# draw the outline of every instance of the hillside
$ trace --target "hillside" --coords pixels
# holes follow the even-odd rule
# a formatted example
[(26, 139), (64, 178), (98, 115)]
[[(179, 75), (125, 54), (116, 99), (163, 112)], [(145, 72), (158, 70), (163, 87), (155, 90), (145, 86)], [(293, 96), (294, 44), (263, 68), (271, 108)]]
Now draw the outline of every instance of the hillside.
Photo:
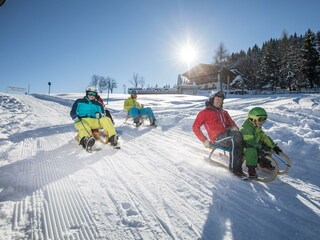
[[(30, 95), (8, 95), (0, 92), (0, 239), (187, 239), (232, 239), (236, 240), (259, 239), (318, 239), (320, 232), (320, 182), (319, 178), (320, 164), (320, 118), (319, 95), (302, 95), (241, 96), (226, 98), (224, 106), (240, 127), (249, 109), (255, 106), (262, 106), (269, 112), (269, 118), (264, 127), (266, 133), (272, 137), (292, 160), (293, 166), (287, 175), (278, 177), (275, 181), (267, 184), (251, 181), (241, 181), (222, 168), (210, 166), (202, 159), (210, 153), (194, 136), (191, 127), (196, 115), (204, 106), (205, 96), (173, 95), (139, 95), (140, 102), (154, 109), (159, 124), (158, 128), (143, 127), (137, 128), (124, 123), (125, 113), (121, 108), (126, 95), (112, 95), (108, 106), (115, 120), (120, 137), (121, 150), (97, 144), (102, 150), (87, 154), (74, 139), (76, 132), (69, 114), (73, 101), (82, 94)], [(219, 158), (218, 153), (213, 156)]]

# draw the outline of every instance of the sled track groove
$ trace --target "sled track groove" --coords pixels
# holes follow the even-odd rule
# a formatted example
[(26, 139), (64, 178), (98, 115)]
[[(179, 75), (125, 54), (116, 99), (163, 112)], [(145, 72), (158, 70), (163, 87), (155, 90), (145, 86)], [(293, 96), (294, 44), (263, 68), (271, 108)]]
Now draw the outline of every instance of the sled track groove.
[[(130, 216), (127, 216), (122, 206), (123, 205), (130, 205), (130, 208), (133, 209), (136, 214), (135, 218), (142, 218), (134, 223), (138, 225), (140, 221), (141, 227), (147, 227), (151, 229), (150, 234), (153, 236), (149, 236), (150, 239), (157, 238), (161, 235), (165, 238), (175, 239), (174, 234), (170, 230), (169, 226), (165, 222), (157, 213), (156, 209), (149, 203), (148, 199), (145, 199), (143, 202), (137, 195), (145, 196), (145, 192), (139, 192), (137, 188), (133, 190), (127, 183), (126, 180), (122, 177), (114, 163), (108, 161), (106, 163), (112, 170), (117, 177), (118, 180), (125, 190), (126, 194), (129, 199), (126, 199), (123, 203), (119, 203), (114, 197), (112, 200), (118, 210), (118, 214), (122, 217), (122, 220), (126, 225), (128, 220), (130, 222)], [(132, 235), (137, 239), (139, 239), (143, 237), (136, 228), (130, 229)], [(156, 233), (154, 232), (159, 231), (159, 227), (163, 233)], [(154, 230), (152, 225), (158, 225)], [(150, 226), (144, 226), (146, 222)], [(109, 197), (112, 195), (109, 191)], [(135, 193), (136, 190), (139, 193)]]
[(85, 198), (78, 189), (74, 182), (68, 176), (74, 172), (70, 162), (55, 151), (50, 152), (39, 152), (35, 158), (30, 160), (20, 161), (19, 167), (22, 174), (17, 176), (15, 191), (27, 194), (21, 201), (15, 201), (13, 211), (13, 225), (12, 229), (18, 237), (22, 234), (28, 239), (35, 240), (37, 239), (50, 240), (54, 239), (93, 240), (99, 239), (99, 234), (93, 218), (91, 210)]
[[(121, 170), (117, 163), (122, 160), (120, 155), (119, 158), (116, 162), (108, 161), (105, 163), (111, 168), (127, 195), (131, 206), (142, 219), (142, 224), (148, 223), (149, 228), (161, 230), (161, 234), (172, 239), (181, 238), (188, 236), (200, 237), (199, 229), (194, 229), (192, 224), (188, 218), (188, 215), (192, 214), (196, 219), (201, 218), (194, 209), (196, 206), (186, 203), (186, 199), (182, 197), (179, 198), (179, 205), (185, 205), (187, 210), (177, 211), (170, 207), (170, 203), (162, 197), (162, 193), (157, 193), (156, 189), (149, 186), (151, 184), (140, 184), (142, 179), (139, 179), (139, 175), (133, 174), (128, 180), (122, 177), (124, 170), (129, 172), (131, 171), (130, 166), (121, 165)], [(160, 188), (162, 189), (164, 195), (168, 195), (175, 196), (174, 189), (162, 185)], [(176, 232), (177, 226), (189, 226), (184, 231)], [(166, 209), (163, 209), (162, 205), (166, 205)], [(124, 174), (125, 176), (129, 176), (131, 174)], [(121, 216), (126, 214), (124, 213), (121, 212)], [(175, 217), (171, 217), (173, 212)], [(187, 214), (186, 211), (192, 213)], [(156, 183), (159, 180), (155, 179)], [(148, 172), (149, 169), (145, 168)], [(138, 162), (134, 163), (138, 165)], [(150, 174), (153, 174), (150, 170)], [(117, 205), (121, 205), (118, 202)], [(158, 234), (155, 236), (159, 236), (159, 232)]]

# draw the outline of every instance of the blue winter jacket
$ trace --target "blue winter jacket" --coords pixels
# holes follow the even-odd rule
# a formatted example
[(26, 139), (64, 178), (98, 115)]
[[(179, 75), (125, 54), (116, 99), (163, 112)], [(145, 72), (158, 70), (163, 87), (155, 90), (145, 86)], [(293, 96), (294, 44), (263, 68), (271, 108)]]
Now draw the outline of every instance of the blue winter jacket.
[(75, 117), (84, 118), (96, 118), (96, 113), (103, 113), (104, 111), (102, 104), (98, 101), (96, 99), (91, 101), (86, 97), (85, 97), (81, 99), (77, 99), (74, 103), (70, 112), (70, 115), (73, 120)]

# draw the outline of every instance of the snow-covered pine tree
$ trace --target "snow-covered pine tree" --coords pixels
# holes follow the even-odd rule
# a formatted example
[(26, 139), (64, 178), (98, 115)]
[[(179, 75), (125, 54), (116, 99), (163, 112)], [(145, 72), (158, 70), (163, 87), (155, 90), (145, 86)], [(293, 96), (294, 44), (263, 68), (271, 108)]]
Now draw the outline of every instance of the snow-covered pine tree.
[(303, 74), (302, 83), (300, 83), (300, 85), (304, 85), (309, 88), (313, 88), (315, 83), (319, 83), (317, 68), (319, 67), (319, 54), (316, 48), (316, 42), (315, 35), (309, 28), (307, 32), (306, 32), (301, 50), (301, 63), (300, 67), (301, 71)]

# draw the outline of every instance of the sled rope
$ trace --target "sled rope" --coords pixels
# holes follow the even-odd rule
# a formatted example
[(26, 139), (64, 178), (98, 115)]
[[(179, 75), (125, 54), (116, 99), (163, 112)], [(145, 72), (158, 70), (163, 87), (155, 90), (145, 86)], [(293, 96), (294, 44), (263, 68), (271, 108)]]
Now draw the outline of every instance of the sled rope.
[(80, 121), (82, 125), (90, 137), (91, 136), (92, 136), (86, 128), (83, 123), (81, 118), (80, 117)]

